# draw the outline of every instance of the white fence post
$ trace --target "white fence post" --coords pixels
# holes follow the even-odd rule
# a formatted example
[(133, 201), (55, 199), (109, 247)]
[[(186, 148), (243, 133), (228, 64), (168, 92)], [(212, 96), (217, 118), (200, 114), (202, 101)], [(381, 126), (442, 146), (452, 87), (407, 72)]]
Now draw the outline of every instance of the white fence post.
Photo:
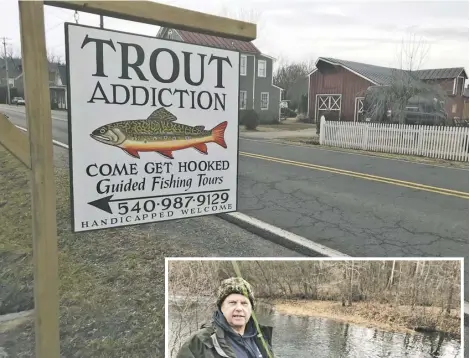
[(320, 145), (323, 145), (325, 141), (325, 133), (326, 121), (324, 115), (322, 115), (320, 119)]
[(367, 148), (368, 143), (369, 129), (369, 125), (367, 122), (363, 129), (362, 142), (362, 150), (366, 150)]

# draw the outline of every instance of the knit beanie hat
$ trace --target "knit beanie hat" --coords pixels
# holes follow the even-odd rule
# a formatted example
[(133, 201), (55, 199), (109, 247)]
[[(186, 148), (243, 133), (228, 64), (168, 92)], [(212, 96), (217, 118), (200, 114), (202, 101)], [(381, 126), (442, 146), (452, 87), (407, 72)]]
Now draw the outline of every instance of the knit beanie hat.
[(227, 296), (234, 293), (243, 295), (249, 299), (251, 303), (252, 307), (254, 307), (254, 296), (253, 291), (251, 285), (247, 281), (242, 278), (238, 277), (232, 277), (222, 281), (217, 291), (217, 305), (219, 309)]

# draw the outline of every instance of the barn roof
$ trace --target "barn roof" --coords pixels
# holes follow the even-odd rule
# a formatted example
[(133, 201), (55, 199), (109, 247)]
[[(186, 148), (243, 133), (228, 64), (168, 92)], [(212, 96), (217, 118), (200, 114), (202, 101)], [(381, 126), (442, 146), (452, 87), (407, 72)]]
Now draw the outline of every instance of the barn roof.
[(447, 79), (454, 78), (460, 75), (464, 69), (463, 67), (456, 67), (454, 68), (447, 68), (433, 69), (429, 69), (414, 71), (418, 75), (420, 79), (424, 80)]
[(326, 58), (320, 57), (319, 61), (323, 60), (324, 61), (332, 64), (341, 65), (362, 77), (364, 77), (369, 80), (375, 84), (385, 85), (390, 83), (392, 78), (393, 73), (395, 69), (356, 62), (337, 59), (331, 58)]
[[(387, 85), (391, 83), (394, 75), (401, 72), (405, 73), (405, 71), (395, 68), (385, 67), (362, 63), (326, 57), (320, 57), (316, 62), (323, 61), (335, 65), (339, 65), (349, 70), (359, 76), (364, 78), (377, 85)], [(450, 79), (456, 77), (460, 74), (465, 71), (463, 67), (459, 67), (453, 68), (430, 69), (414, 71), (413, 72), (419, 79), (424, 80)]]

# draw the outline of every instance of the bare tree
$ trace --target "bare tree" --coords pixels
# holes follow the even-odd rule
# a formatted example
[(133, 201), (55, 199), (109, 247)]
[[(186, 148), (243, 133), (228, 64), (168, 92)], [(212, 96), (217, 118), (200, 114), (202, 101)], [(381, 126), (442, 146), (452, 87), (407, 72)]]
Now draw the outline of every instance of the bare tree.
[(298, 62), (290, 61), (282, 58), (278, 60), (278, 64), (276, 69), (273, 75), (273, 80), (274, 84), (284, 89), (284, 96), (288, 96), (289, 92), (294, 84), (301, 78), (305, 78), (308, 74), (314, 67), (314, 60), (304, 61), (300, 61)]
[[(452, 305), (453, 303), (453, 297), (455, 289), (455, 284), (454, 280), (448, 280), (447, 285), (448, 283), (448, 289), (447, 287), (448, 292), (446, 304), (446, 313), (450, 315)], [(450, 266), (447, 272), (446, 276), (454, 277), (458, 277), (459, 275), (459, 263), (457, 262), (450, 262), (449, 265)]]
[(49, 63), (54, 64), (63, 64), (62, 57), (58, 55), (51, 50), (47, 50), (47, 58)]
[(405, 110), (410, 99), (421, 97), (426, 101), (435, 104), (435, 108), (439, 108), (440, 104), (445, 100), (446, 94), (439, 85), (431, 82), (425, 82), (420, 79), (418, 72), (422, 67), (426, 60), (429, 50), (429, 44), (423, 39), (418, 37), (414, 34), (410, 34), (407, 39), (403, 39), (401, 49), (398, 53), (398, 58), (399, 68), (392, 69), (390, 79), (390, 83), (387, 85), (375, 87), (367, 93), (365, 115), (375, 121), (388, 121), (386, 112), (390, 109), (391, 121), (402, 124), (405, 123), (406, 114)]
[(410, 32), (407, 37), (402, 39), (401, 46), (397, 54), (398, 58), (399, 67), (400, 69), (411, 73), (418, 70), (422, 69), (427, 59), (428, 53), (429, 55), (430, 46), (424, 38), (420, 37), (418, 38), (416, 34)]
[(14, 49), (12, 45), (10, 44), (9, 44), (5, 47), (6, 53), (5, 52), (3, 49), (3, 47), (1, 51), (2, 57), (5, 57), (11, 59), (15, 57), (14, 54)]
[(248, 7), (234, 9), (223, 5), (219, 15), (229, 18), (248, 22), (256, 24), (257, 30), (257, 39), (261, 36), (265, 27), (263, 22), (261, 20), (262, 13), (260, 10), (253, 8), (246, 8)]

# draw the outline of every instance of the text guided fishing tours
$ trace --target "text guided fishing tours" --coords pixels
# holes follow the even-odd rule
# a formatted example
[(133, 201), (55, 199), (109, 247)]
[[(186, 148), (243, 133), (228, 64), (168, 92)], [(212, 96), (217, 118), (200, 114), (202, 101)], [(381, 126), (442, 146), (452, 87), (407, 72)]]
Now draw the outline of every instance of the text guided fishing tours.
[[(224, 78), (224, 68), (233, 66), (229, 58), (212, 54), (196, 53), (181, 50), (177, 52), (169, 48), (155, 48), (148, 54), (143, 47), (136, 43), (115, 42), (111, 39), (94, 38), (87, 35), (83, 41), (81, 47), (95, 46), (96, 60), (96, 69), (92, 76), (106, 78), (110, 75), (105, 65), (111, 60), (105, 57), (105, 52), (111, 50), (120, 54), (121, 69), (119, 79), (133, 81), (137, 80), (148, 85), (143, 86), (127, 85), (123, 83), (108, 83), (104, 85), (98, 80), (89, 98), (88, 103), (100, 102), (109, 104), (162, 107), (173, 107), (206, 110), (225, 110), (226, 104), (226, 98)], [(185, 88), (175, 88), (174, 84), (180, 79), (184, 79), (184, 87), (196, 88), (204, 83), (208, 70), (215, 71), (214, 91), (199, 90), (189, 90)]]
[(70, 152), (73, 217), (74, 232), (233, 212), (237, 211), (239, 106), (239, 75), (240, 53), (236, 51), (74, 24), (66, 24), (66, 46), (68, 77)]
[[(101, 164), (93, 163), (88, 165), (85, 170), (88, 177), (93, 178), (97, 178), (96, 185), (96, 192), (99, 194), (109, 194), (140, 191), (142, 192), (146, 191), (155, 192), (164, 189), (178, 189), (182, 188), (185, 192), (193, 188), (202, 188), (215, 185), (223, 184), (224, 180), (224, 176), (218, 173), (230, 170), (230, 163), (224, 159), (217, 161), (197, 161), (178, 162), (175, 164), (172, 162), (147, 162), (143, 167), (143, 172), (139, 172), (139, 168), (136, 163), (131, 163), (117, 164), (112, 165), (107, 163)], [(184, 176), (185, 173), (195, 173), (196, 177), (194, 181), (191, 176)], [(177, 174), (173, 173), (174, 170)]]

